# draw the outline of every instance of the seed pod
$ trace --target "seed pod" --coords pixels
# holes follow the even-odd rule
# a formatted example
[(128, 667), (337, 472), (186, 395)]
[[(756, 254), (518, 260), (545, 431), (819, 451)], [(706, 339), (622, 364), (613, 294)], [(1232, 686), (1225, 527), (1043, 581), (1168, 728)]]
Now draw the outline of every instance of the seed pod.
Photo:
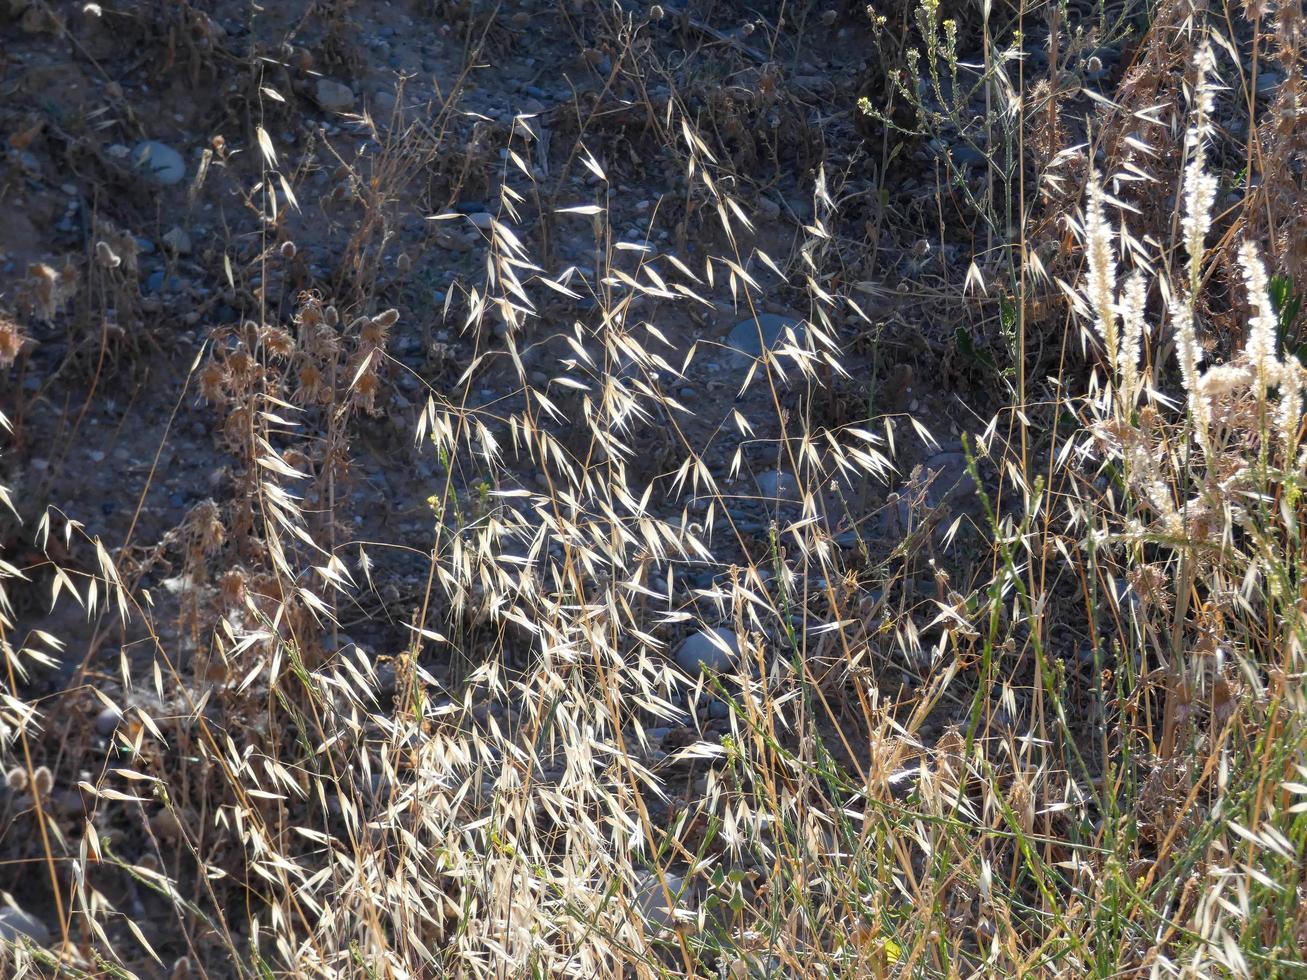
[(50, 769), (45, 766), (40, 766), (32, 773), (33, 784), (37, 792), (42, 796), (47, 796), (53, 787), (54, 781), (53, 775)]

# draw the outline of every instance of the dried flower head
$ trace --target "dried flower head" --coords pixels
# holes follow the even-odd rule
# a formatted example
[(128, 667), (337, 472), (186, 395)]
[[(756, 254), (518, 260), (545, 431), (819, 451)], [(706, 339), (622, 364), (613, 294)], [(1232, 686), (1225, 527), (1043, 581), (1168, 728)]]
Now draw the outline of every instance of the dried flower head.
[(220, 599), (223, 605), (229, 608), (238, 607), (243, 604), (245, 596), (248, 579), (247, 573), (242, 567), (236, 566), (222, 573), (218, 578), (217, 583)]
[(370, 319), (363, 323), (360, 329), (360, 341), (363, 348), (384, 348), (387, 342), (390, 329), (398, 319), (398, 311), (392, 309)]
[(218, 551), (226, 541), (226, 534), (217, 504), (211, 499), (205, 499), (194, 506), (188, 515), (187, 524), (195, 547), (202, 555), (210, 555)]
[(283, 358), (291, 356), (295, 349), (295, 340), (283, 327), (265, 326), (261, 338), (263, 345), (272, 356)]
[(225, 400), (226, 396), (224, 389), (228, 381), (228, 374), (224, 366), (218, 362), (211, 359), (200, 372), (200, 387), (201, 395), (207, 402), (216, 403)]
[(57, 314), (75, 294), (79, 278), (75, 267), (69, 261), (59, 270), (47, 264), (38, 262), (28, 267), (28, 277), (24, 291), (36, 316), (46, 322), (52, 321)]
[(330, 400), (330, 392), (322, 372), (316, 363), (306, 358), (300, 366), (298, 373), (298, 387), (292, 397), (294, 401), (300, 404), (309, 405)]
[(27, 339), (21, 332), (17, 323), (9, 317), (0, 314), (0, 369), (7, 369), (15, 363)]
[(369, 369), (360, 374), (354, 382), (352, 390), (354, 403), (369, 414), (374, 415), (378, 414), (379, 410), (376, 404), (376, 398), (380, 390), (380, 383), (375, 370)]

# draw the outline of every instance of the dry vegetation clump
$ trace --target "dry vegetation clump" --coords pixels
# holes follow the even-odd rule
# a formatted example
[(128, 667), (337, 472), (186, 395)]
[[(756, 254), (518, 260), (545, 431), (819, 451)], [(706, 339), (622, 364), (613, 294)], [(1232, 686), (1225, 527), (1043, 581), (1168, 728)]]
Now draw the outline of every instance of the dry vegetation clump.
[[(8, 511), (0, 573), (0, 849), (16, 866), (0, 908), (4, 976), (335, 977), (1291, 977), (1307, 969), (1307, 562), (1302, 535), (1307, 449), (1294, 293), (1302, 285), (1301, 9), (1259, 4), (1238, 25), (1190, 4), (1162, 3), (1104, 69), (1105, 34), (1066, 27), (1067, 9), (1047, 10), (1047, 77), (1031, 80), (1008, 7), (979, 19), (926, 3), (912, 24), (843, 11), (895, 53), (886, 82), (912, 113), (879, 112), (878, 181), (902, 174), (896, 139), (983, 148), (984, 165), (938, 161), (932, 201), (868, 194), (853, 163), (836, 173), (808, 105), (820, 79), (781, 89), (780, 29), (726, 29), (680, 4), (591, 14), (581, 1), (558, 5), (599, 85), (553, 116), (523, 111), (495, 128), (454, 109), (465, 79), (415, 123), (401, 93), (388, 126), (359, 112), (367, 152), (336, 156), (331, 195), (355, 208), (325, 235), (339, 249), (331, 269), (312, 273), (298, 192), (312, 152), (294, 161), (263, 116), (204, 157), (233, 186), (252, 156), (258, 181), (235, 195), (257, 226), (214, 256), (229, 296), (249, 295), (249, 314), (211, 324), (182, 388), (203, 407), (225, 464), (158, 544), (112, 546), (72, 517), (0, 488)], [(18, 371), (27, 324), (115, 309), (124, 321), (145, 318), (133, 236), (104, 217), (83, 266), (33, 268), (16, 315), (0, 314), (0, 369)], [(475, 271), (440, 295), (441, 334), (422, 325), (422, 369), (400, 357), (407, 302), (427, 288), (422, 250), (477, 255)], [(476, 58), (522, 46), (531, 27), (493, 4), (437, 3)], [(922, 423), (922, 400), (947, 383), (989, 392), (950, 450)], [(794, 165), (812, 168), (795, 235), (772, 248), (765, 196)], [(746, 65), (697, 63), (686, 84), (646, 35), (663, 22)], [(22, 628), (31, 595), (96, 624), (85, 658), (49, 631)], [(631, 235), (623, 182), (656, 162), (676, 183)], [(421, 467), (421, 496), (397, 502), (368, 481), (365, 456)], [(92, 394), (146, 334), (93, 333)], [(309, 64), (277, 53), (252, 106), (314, 82)], [(400, 202), (415, 193), (432, 207), (421, 248), (396, 248)], [(333, 3), (319, 58), (348, 65), (350, 3)], [(420, 514), (420, 533), (365, 537), (363, 510)], [(1243, 77), (1243, 50), (1284, 72), (1274, 93)], [(196, 46), (211, 22), (187, 5), (169, 29)], [(743, 319), (724, 340), (704, 328), (726, 298)], [(948, 319), (944, 333), (894, 328), (908, 310)], [(586, 266), (563, 257), (568, 238), (585, 242)], [(980, 123), (966, 115), (969, 99), (993, 100)], [(983, 47), (985, 64), (967, 65), (958, 44)], [(1244, 109), (1244, 137), (1225, 124), (1231, 105)], [(1084, 91), (1104, 77), (1116, 97)]]

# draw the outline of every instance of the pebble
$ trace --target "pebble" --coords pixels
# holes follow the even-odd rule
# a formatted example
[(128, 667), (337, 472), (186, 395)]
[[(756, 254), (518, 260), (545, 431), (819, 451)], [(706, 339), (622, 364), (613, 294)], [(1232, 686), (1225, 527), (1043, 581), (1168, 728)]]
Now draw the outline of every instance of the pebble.
[(132, 167), (151, 183), (162, 185), (174, 185), (180, 183), (186, 176), (186, 163), (179, 152), (163, 143), (151, 140), (139, 142), (132, 152)]
[(966, 164), (983, 165), (988, 162), (987, 156), (976, 148), (964, 143), (953, 145), (950, 149), (952, 158), (956, 163)]
[(726, 341), (726, 346), (751, 357), (758, 357), (763, 353), (763, 344), (768, 349), (772, 349), (784, 340), (786, 327), (792, 328), (798, 342), (802, 343), (804, 332), (802, 322), (796, 318), (769, 313), (759, 314), (756, 323), (752, 317), (738, 322), (731, 330)]
[(492, 226), (494, 218), (489, 212), (483, 211), (468, 214), (468, 219), (474, 227), (483, 230), (489, 230)]
[(178, 255), (189, 255), (192, 250), (192, 241), (190, 235), (183, 228), (175, 226), (163, 236), (163, 243), (173, 252)]
[(1259, 73), (1256, 83), (1256, 95), (1260, 97), (1266, 97), (1274, 94), (1284, 82), (1284, 77), (1274, 72), (1263, 71)]
[(374, 665), (377, 678), (377, 684), (376, 691), (380, 701), (384, 704), (385, 702), (393, 699), (398, 689), (398, 681), (396, 667), (392, 661), (384, 661)]
[(15, 905), (0, 907), (0, 940), (13, 943), (24, 936), (37, 946), (48, 946), (51, 940), (51, 933), (45, 924), (34, 916)]
[(932, 507), (944, 502), (955, 503), (975, 493), (976, 487), (967, 469), (967, 463), (965, 455), (959, 452), (943, 452), (932, 457), (922, 464), (924, 470), (928, 470), (937, 473), (927, 493), (927, 501)]
[(769, 502), (798, 502), (802, 495), (801, 488), (793, 474), (778, 470), (769, 470), (759, 474), (756, 478), (759, 494)]
[[(157, 293), (163, 290), (165, 286), (165, 273), (161, 270), (157, 270), (148, 276), (145, 283), (145, 291), (148, 293)], [(171, 281), (166, 284), (175, 288), (181, 283), (176, 277), (171, 277)]]
[(325, 78), (319, 78), (314, 90), (314, 100), (323, 110), (331, 112), (344, 112), (353, 108), (355, 103), (355, 96), (350, 87), (339, 82)]
[[(718, 627), (710, 631), (702, 630), (686, 638), (679, 647), (675, 656), (676, 663), (685, 671), (691, 674), (697, 673), (702, 669), (718, 672), (731, 670), (740, 652), (740, 640), (734, 631), (724, 627)], [(729, 648), (723, 651), (710, 637), (714, 634)]]

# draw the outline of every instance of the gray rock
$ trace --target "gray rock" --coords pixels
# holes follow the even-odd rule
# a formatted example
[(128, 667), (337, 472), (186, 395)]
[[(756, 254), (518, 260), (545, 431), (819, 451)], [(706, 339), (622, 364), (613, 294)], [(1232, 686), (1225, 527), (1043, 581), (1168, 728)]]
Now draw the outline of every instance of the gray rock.
[(726, 340), (726, 346), (750, 357), (757, 357), (762, 354), (764, 347), (769, 350), (774, 348), (785, 341), (787, 327), (793, 329), (797, 341), (801, 343), (805, 332), (801, 321), (791, 317), (768, 313), (758, 315), (757, 322), (752, 318), (742, 320), (733, 327)]
[[(674, 909), (668, 909), (666, 895), (662, 885), (657, 876), (652, 874), (644, 877), (637, 883), (634, 896), (634, 904), (637, 911), (648, 924), (659, 929), (671, 927), (675, 922)], [(674, 900), (684, 887), (684, 880), (679, 875), (665, 874), (666, 884)]]
[(398, 689), (398, 682), (397, 671), (393, 661), (388, 660), (374, 665), (377, 676), (377, 694), (382, 703), (393, 699)]
[(943, 452), (932, 457), (922, 464), (924, 470), (932, 472), (936, 474), (927, 492), (927, 503), (933, 507), (945, 502), (956, 504), (967, 500), (975, 494), (976, 486), (967, 469), (967, 463), (965, 455), (959, 452)]
[(493, 220), (493, 215), (485, 211), (468, 214), (468, 219), (474, 227), (483, 230), (488, 230), (492, 228)]
[(961, 164), (982, 165), (988, 163), (988, 158), (982, 151), (970, 145), (963, 143), (953, 145), (950, 149), (951, 154), (954, 161)]
[[(676, 663), (687, 673), (694, 674), (704, 669), (719, 672), (730, 671), (740, 655), (740, 639), (733, 630), (723, 627), (717, 627), (710, 631), (702, 630), (686, 638), (679, 647), (675, 656)], [(719, 643), (727, 648), (723, 650)], [(714, 635), (718, 642), (714, 642)]]
[(185, 179), (187, 169), (184, 159), (178, 151), (158, 141), (149, 140), (138, 143), (132, 152), (132, 167), (149, 182), (160, 185), (175, 185)]
[(0, 941), (14, 943), (25, 937), (38, 946), (48, 946), (51, 940), (51, 933), (47, 926), (34, 916), (15, 905), (0, 906)]
[(326, 78), (319, 78), (314, 89), (314, 101), (324, 110), (330, 112), (345, 112), (354, 108), (355, 102), (355, 95), (350, 87), (342, 83)]
[(179, 292), (184, 288), (184, 281), (176, 276), (165, 276), (164, 270), (157, 270), (147, 277), (145, 284), (145, 292), (149, 294), (156, 294), (164, 292), (174, 293)]
[(1265, 97), (1273, 95), (1284, 82), (1285, 78), (1276, 72), (1263, 70), (1259, 73), (1256, 84), (1256, 96)]
[(793, 474), (778, 470), (767, 470), (758, 475), (756, 479), (759, 495), (764, 498), (770, 503), (775, 502), (793, 503), (801, 500), (802, 492), (798, 481)]
[(162, 241), (172, 252), (178, 255), (189, 255), (192, 250), (192, 241), (190, 235), (185, 229), (175, 226), (163, 236)]

